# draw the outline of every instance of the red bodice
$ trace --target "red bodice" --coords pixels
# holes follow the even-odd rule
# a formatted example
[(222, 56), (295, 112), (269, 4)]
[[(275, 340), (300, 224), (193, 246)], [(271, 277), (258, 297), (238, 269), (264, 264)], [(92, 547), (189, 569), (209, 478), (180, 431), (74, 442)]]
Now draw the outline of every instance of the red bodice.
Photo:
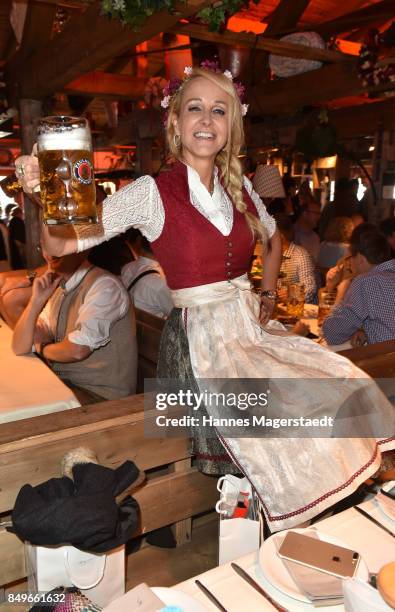
[[(185, 164), (177, 162), (170, 171), (162, 173), (157, 177), (156, 182), (163, 203), (165, 214), (165, 221), (161, 235), (151, 245), (155, 254), (165, 273), (168, 285), (173, 290), (197, 286), (235, 278), (244, 274), (248, 271), (255, 244), (255, 240), (243, 214), (233, 207), (233, 227), (229, 236), (225, 236), (190, 203), (187, 169)], [(247, 192), (243, 187), (243, 196), (249, 211), (257, 216), (257, 209)]]

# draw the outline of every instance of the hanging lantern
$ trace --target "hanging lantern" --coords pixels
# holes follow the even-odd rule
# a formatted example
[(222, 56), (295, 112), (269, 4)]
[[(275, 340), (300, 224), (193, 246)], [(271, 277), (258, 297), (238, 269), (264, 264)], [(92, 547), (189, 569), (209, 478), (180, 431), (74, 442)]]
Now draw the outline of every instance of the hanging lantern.
[[(275, 76), (284, 78), (292, 76), (317, 69), (322, 66), (322, 62), (311, 60), (274, 55), (270, 55), (269, 60), (270, 68)], [(280, 41), (312, 47), (319, 49), (325, 49), (325, 43), (319, 34), (312, 32), (299, 32), (290, 34), (281, 38)]]

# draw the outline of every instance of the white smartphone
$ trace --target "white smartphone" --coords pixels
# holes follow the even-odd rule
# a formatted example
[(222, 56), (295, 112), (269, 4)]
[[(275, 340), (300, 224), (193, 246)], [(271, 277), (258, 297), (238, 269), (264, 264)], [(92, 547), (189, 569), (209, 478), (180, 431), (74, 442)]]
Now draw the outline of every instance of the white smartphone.
[(282, 558), (319, 570), (328, 574), (342, 578), (354, 576), (360, 560), (360, 556), (358, 552), (339, 546), (302, 534), (290, 531), (286, 535), (278, 551), (278, 555)]

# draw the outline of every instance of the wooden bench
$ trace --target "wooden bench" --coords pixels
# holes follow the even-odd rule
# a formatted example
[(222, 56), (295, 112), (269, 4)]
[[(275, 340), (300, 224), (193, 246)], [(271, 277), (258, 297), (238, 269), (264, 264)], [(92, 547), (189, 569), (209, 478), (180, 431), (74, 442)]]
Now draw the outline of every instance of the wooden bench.
[[(113, 468), (130, 458), (141, 470), (149, 471), (147, 480), (134, 494), (141, 507), (141, 524), (137, 536), (170, 524), (177, 524), (177, 535), (187, 539), (190, 534), (189, 518), (213, 509), (217, 499), (216, 480), (200, 473), (190, 465), (189, 441), (181, 438), (157, 439), (144, 437), (144, 419), (154, 418), (154, 411), (143, 412), (144, 400), (142, 394), (115, 401), (109, 401), (63, 412), (5, 424), (0, 427), (0, 512), (4, 517), (11, 512), (18, 492), (25, 483), (36, 485), (60, 474), (61, 459), (67, 451), (80, 445), (94, 450), (101, 464)], [(0, 528), (0, 586), (23, 579), (26, 575), (23, 544), (16, 536)]]
[(160, 341), (162, 332), (165, 322), (165, 320), (139, 309), (135, 309), (136, 317), (136, 325), (138, 349), (137, 393), (144, 393), (144, 378), (156, 378), (156, 373), (157, 365)]

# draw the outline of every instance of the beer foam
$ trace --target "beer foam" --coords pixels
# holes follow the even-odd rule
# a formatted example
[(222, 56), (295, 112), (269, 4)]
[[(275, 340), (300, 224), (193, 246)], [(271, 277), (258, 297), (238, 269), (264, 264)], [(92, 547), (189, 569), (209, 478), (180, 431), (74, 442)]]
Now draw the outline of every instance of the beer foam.
[(67, 130), (50, 131), (40, 134), (38, 140), (38, 147), (39, 151), (48, 150), (84, 150), (91, 151), (91, 143), (89, 131), (84, 127)]

